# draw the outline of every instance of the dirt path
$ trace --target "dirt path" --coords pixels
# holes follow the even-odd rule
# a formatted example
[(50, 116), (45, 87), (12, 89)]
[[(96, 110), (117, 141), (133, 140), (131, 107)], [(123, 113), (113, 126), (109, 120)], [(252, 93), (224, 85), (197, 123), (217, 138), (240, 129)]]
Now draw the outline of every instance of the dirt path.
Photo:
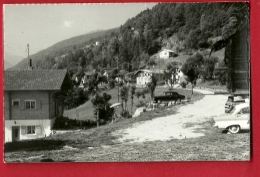
[(157, 118), (149, 121), (134, 124), (133, 126), (127, 129), (116, 131), (112, 135), (121, 136), (118, 140), (122, 142), (126, 141), (129, 142), (139, 142), (160, 140), (164, 141), (166, 140), (173, 139), (196, 138), (194, 137), (204, 136), (204, 134), (202, 133), (195, 132), (195, 128), (196, 129), (201, 127), (198, 125), (186, 126), (189, 124), (204, 122), (209, 119), (216, 116), (220, 115), (224, 113), (224, 105), (228, 96), (222, 95), (213, 95), (211, 91), (198, 90), (194, 89), (194, 91), (200, 92), (206, 95), (204, 98), (192, 104), (180, 107), (177, 114), (164, 117)]

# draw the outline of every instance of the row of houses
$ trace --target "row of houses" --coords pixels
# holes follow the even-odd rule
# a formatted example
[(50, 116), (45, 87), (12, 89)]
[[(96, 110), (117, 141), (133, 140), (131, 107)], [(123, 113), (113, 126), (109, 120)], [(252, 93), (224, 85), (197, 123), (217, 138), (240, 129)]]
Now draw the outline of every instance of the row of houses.
[[(126, 72), (119, 77), (119, 76), (115, 78), (115, 81), (123, 81), (127, 83), (125, 84), (133, 84), (139, 87), (143, 87), (147, 85), (151, 80), (152, 76), (155, 76), (157, 79), (157, 81), (164, 81), (164, 70), (155, 69), (151, 70), (145, 69), (139, 69), (139, 70), (132, 72)], [(91, 72), (86, 72), (80, 81), (79, 87), (83, 89), (85, 85), (91, 77), (95, 72), (95, 71)], [(172, 75), (172, 79), (176, 81), (176, 83), (179, 83), (180, 81), (180, 77), (183, 75), (179, 68), (178, 70), (177, 68), (175, 75)], [(109, 78), (109, 73), (106, 71), (102, 74), (98, 72), (98, 77), (106, 77), (108, 80)], [(79, 82), (79, 80), (76, 76), (76, 82)]]

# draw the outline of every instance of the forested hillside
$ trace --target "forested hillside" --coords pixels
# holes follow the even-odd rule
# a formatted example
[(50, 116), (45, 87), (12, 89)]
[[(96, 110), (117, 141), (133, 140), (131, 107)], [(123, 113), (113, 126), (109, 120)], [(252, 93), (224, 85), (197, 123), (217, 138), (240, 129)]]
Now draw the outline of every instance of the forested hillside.
[[(57, 43), (50, 47), (30, 56), (30, 57), (33, 61), (33, 66), (36, 68), (48, 69), (60, 67), (59, 62), (63, 62), (57, 58), (62, 57), (65, 61), (68, 57), (63, 57), (71, 52), (75, 53), (75, 52), (79, 51), (83, 51), (85, 47), (89, 47), (92, 43), (93, 44), (97, 41), (101, 41), (102, 39), (107, 37), (112, 33), (117, 31), (118, 30), (116, 27), (115, 29), (105, 30), (97, 30), (93, 32), (78, 36), (67, 39), (63, 41)], [(18, 69), (26, 68), (28, 63), (26, 58), (21, 62), (17, 64), (14, 68), (20, 68)], [(66, 67), (65, 65), (64, 68)]]
[[(231, 13), (238, 12), (242, 14), (247, 13), (245, 8), (245, 3), (226, 3), (160, 3), (152, 8), (141, 12), (136, 16), (128, 20), (117, 29), (113, 29), (75, 37), (58, 43), (49, 48), (31, 56), (35, 68), (43, 68), (47, 69), (54, 68), (70, 68), (72, 72), (80, 74), (85, 70), (91, 70), (94, 68), (100, 70), (113, 68), (117, 66), (117, 60), (120, 68), (128, 71), (132, 71), (144, 66), (148, 63), (153, 64), (153, 62), (148, 62), (151, 56), (157, 53), (162, 48), (174, 49), (177, 53), (190, 54), (201, 48), (209, 48), (211, 44), (210, 40), (222, 35), (222, 28), (228, 23)], [(26, 60), (17, 65), (15, 68), (25, 68), (27, 63)], [(100, 45), (95, 45), (96, 40), (100, 42)]]

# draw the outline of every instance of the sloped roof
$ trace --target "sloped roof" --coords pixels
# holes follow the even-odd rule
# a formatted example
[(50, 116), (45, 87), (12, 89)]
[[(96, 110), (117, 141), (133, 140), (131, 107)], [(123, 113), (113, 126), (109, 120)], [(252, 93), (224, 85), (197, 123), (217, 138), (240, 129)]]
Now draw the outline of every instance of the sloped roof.
[(134, 73), (135, 75), (140, 72), (144, 72), (151, 73), (153, 72), (150, 70), (144, 69), (140, 69), (138, 70)]
[(65, 78), (67, 71), (68, 70), (8, 70), (4, 71), (4, 89), (5, 91), (18, 90), (60, 90), (63, 82)]
[(155, 69), (151, 70), (144, 69), (140, 69), (138, 70), (134, 73), (135, 75), (140, 72), (154, 73), (158, 74), (163, 73), (164, 73), (164, 70)]
[(159, 52), (159, 53), (163, 51), (177, 53), (175, 51), (167, 49), (161, 49)]

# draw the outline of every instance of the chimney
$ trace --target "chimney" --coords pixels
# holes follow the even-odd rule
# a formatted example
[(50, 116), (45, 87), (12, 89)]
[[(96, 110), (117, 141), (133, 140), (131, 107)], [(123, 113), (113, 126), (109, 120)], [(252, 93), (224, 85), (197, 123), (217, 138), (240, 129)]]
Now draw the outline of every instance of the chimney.
[(28, 70), (32, 70), (33, 69), (32, 64), (32, 59), (30, 59), (29, 62)]

